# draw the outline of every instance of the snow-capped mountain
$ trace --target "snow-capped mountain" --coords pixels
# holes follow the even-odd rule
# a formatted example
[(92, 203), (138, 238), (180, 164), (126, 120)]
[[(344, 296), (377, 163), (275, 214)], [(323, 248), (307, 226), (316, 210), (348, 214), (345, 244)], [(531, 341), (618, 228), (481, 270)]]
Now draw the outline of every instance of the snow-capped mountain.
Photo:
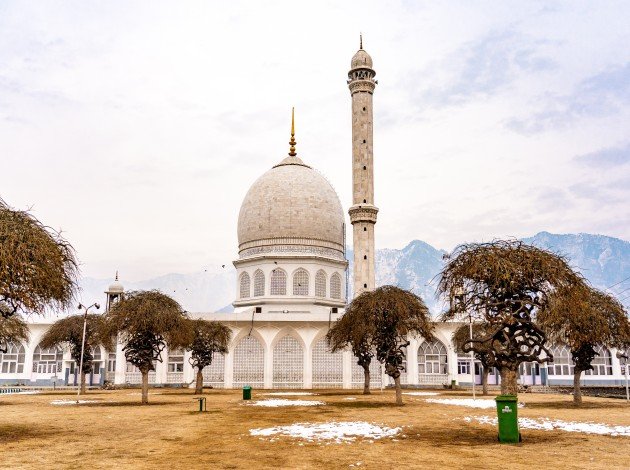
[[(608, 291), (621, 299), (626, 306), (630, 306), (630, 242), (607, 236), (586, 234), (551, 234), (547, 232), (541, 232), (532, 237), (524, 238), (525, 242), (566, 256), (572, 266), (584, 275), (594, 286)], [(377, 285), (393, 284), (411, 290), (421, 296), (434, 314), (442, 310), (443, 303), (435, 297), (437, 277), (444, 263), (443, 256), (446, 252), (419, 240), (414, 240), (402, 249), (379, 249), (376, 254), (376, 277)], [(147, 289), (158, 289), (174, 297), (186, 310), (198, 312), (203, 311), (230, 312), (235, 293), (235, 270), (231, 265), (214, 272), (201, 272), (186, 274), (170, 274), (138, 282), (123, 282), (126, 290)], [(88, 303), (104, 300), (104, 292), (112, 279), (83, 278), (81, 299)], [(352, 267), (350, 265), (349, 294), (352, 297)], [(347, 255), (352, 265), (352, 250)]]

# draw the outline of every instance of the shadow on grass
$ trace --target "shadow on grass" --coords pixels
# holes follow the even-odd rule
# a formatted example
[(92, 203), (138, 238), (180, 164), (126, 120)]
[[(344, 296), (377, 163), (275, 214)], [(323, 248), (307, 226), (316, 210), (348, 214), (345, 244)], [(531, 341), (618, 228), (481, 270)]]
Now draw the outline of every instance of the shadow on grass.
[(131, 401), (127, 402), (98, 402), (79, 405), (79, 406), (84, 407), (100, 407), (98, 408), (107, 407), (152, 407), (168, 405), (175, 405), (182, 404), (181, 402), (169, 401), (151, 401), (147, 404), (143, 404), (139, 401)]
[(0, 444), (2, 444), (30, 439), (41, 439), (44, 437), (55, 435), (59, 432), (57, 429), (48, 427), (38, 427), (31, 424), (27, 425), (19, 424), (0, 424)]
[(576, 406), (571, 399), (567, 400), (559, 400), (540, 402), (526, 402), (526, 408), (531, 409), (542, 409), (565, 410), (578, 410), (601, 409), (628, 409), (626, 402), (611, 403), (611, 401), (602, 402), (598, 403), (599, 402), (584, 401), (581, 406)]
[(384, 402), (360, 401), (360, 398), (355, 401), (333, 402), (326, 403), (327, 406), (340, 408), (347, 409), (368, 409), (389, 408), (393, 408), (400, 409), (401, 407), (393, 402)]
[[(462, 427), (456, 426), (451, 428), (441, 427), (421, 428), (413, 425), (413, 429), (404, 431), (407, 440), (413, 441), (430, 442), (432, 446), (440, 448), (457, 447), (486, 447), (494, 445), (501, 445), (499, 446), (511, 445), (518, 446), (543, 444), (545, 445), (554, 444), (565, 439), (560, 433), (552, 433), (544, 431), (521, 430), (521, 434), (524, 442), (517, 444), (502, 444), (498, 442), (497, 428), (492, 426), (482, 429), (473, 426), (467, 427)], [(577, 437), (573, 435), (573, 440)]]

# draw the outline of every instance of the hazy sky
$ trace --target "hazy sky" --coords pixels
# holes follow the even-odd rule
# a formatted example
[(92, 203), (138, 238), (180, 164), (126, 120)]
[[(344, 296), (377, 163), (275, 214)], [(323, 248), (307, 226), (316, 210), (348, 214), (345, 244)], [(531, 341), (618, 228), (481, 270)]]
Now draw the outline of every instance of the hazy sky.
[(601, 233), (630, 240), (630, 2), (536, 2), (392, 2), (157, 2), (16, 2), (0, 0), (0, 196), (16, 208), (30, 208), (44, 223), (61, 229), (77, 250), (85, 276), (110, 277), (118, 268), (123, 279), (136, 280), (173, 272), (188, 272), (230, 263), (237, 256), (236, 223), (241, 200), (254, 180), (287, 154), (291, 105), (296, 107), (298, 155), (325, 175), (335, 187), (345, 208), (351, 203), (351, 141), (350, 96), (345, 82), (351, 57), (357, 51), (359, 31), (364, 31), (364, 48), (372, 55), (379, 82), (375, 94), (375, 198), (380, 210), (376, 231), (377, 247), (398, 248), (416, 238), (448, 250), (459, 242), (534, 235), (537, 231)]

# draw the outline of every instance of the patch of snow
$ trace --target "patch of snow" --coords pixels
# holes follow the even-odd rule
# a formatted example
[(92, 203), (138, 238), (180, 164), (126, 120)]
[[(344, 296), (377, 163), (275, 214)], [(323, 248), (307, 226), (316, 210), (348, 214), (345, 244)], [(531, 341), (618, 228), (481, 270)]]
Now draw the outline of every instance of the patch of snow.
[(357, 400), (357, 398), (355, 397), (345, 397), (344, 400)]
[[(449, 405), (465, 406), (467, 407), (487, 409), (496, 408), (496, 404), (495, 400), (491, 399), (448, 399), (426, 399), (427, 402), (434, 403)], [(523, 403), (519, 403), (517, 407), (521, 408), (525, 405)]]
[(318, 395), (318, 394), (310, 392), (273, 392), (269, 393), (265, 393), (264, 395), (275, 396), (309, 396)]
[(29, 395), (42, 393), (40, 391), (36, 390), (32, 390), (30, 391), (10, 392), (0, 394), (0, 397), (6, 395)]
[[(584, 422), (571, 422), (560, 420), (552, 420), (548, 418), (539, 418), (535, 419), (531, 418), (522, 417), (518, 419), (519, 427), (526, 429), (545, 430), (545, 431), (558, 430), (569, 432), (580, 432), (590, 434), (595, 434), (617, 436), (630, 436), (630, 426), (608, 425), (600, 423)], [(466, 417), (463, 419), (468, 422), (476, 421), (481, 424), (487, 424), (496, 426), (498, 421), (496, 417), (482, 416)]]
[(251, 405), (255, 406), (270, 407), (296, 406), (315, 406), (324, 405), (325, 403), (321, 401), (307, 400), (299, 400), (277, 399), (266, 399), (253, 402)]
[(95, 403), (98, 401), (94, 400), (78, 400), (78, 403), (77, 400), (54, 400), (50, 402), (50, 404), (55, 405), (71, 405), (80, 404)]
[(439, 393), (435, 392), (424, 392), (418, 391), (420, 392), (403, 392), (404, 395), (417, 396), (435, 396), (440, 395)]
[(269, 437), (274, 435), (287, 436), (306, 440), (311, 442), (316, 441), (331, 441), (337, 443), (348, 442), (352, 442), (359, 438), (363, 438), (373, 440), (396, 436), (401, 431), (400, 427), (392, 428), (376, 425), (361, 421), (355, 422), (302, 423), (297, 423), (292, 425), (267, 428), (250, 429), (250, 435), (255, 436)]

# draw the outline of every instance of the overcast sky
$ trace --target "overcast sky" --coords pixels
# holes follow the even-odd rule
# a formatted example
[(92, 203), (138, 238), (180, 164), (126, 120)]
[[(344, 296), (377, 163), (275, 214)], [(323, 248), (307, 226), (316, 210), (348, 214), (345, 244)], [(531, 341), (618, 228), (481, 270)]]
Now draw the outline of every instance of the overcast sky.
[(297, 154), (331, 180), (346, 210), (351, 202), (351, 122), (347, 72), (362, 30), (365, 48), (372, 56), (379, 83), (374, 94), (376, 204), (380, 210), (376, 231), (377, 247), (399, 248), (416, 238), (450, 251), (458, 242), (533, 235), (539, 231), (600, 233), (630, 240), (630, 2), (510, 2), (308, 2), (114, 2), (16, 2), (0, 0), (0, 196), (16, 208), (29, 208), (45, 223), (61, 230), (76, 248), (86, 276), (111, 277), (118, 268), (123, 279), (137, 280), (172, 272), (191, 272), (231, 263), (237, 253), (236, 226), (240, 203), (254, 180), (287, 154), (291, 106), (296, 106)]

